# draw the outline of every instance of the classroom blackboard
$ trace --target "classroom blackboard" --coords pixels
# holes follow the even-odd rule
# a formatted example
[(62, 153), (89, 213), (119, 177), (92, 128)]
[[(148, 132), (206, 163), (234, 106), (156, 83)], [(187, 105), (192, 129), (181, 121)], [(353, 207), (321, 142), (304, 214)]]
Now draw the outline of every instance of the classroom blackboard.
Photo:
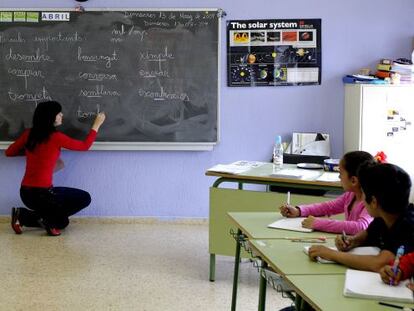
[(219, 15), (217, 10), (172, 10), (100, 10), (77, 12), (68, 10), (10, 11), (0, 11), (0, 140), (4, 143), (14, 140), (26, 128), (31, 126), (31, 118), (37, 103), (46, 100), (57, 100), (63, 105), (64, 123), (60, 130), (73, 137), (80, 139), (85, 137), (98, 111), (105, 111), (107, 118), (98, 135), (97, 149), (208, 149), (218, 142), (219, 32)]

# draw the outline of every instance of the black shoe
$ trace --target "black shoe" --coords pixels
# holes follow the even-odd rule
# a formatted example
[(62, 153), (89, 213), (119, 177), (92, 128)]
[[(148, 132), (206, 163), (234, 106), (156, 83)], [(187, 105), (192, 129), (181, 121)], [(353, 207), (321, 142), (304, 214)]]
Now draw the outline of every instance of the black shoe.
[(15, 233), (18, 234), (22, 234), (22, 227), (19, 221), (19, 216), (20, 212), (19, 208), (17, 208), (13, 207), (11, 211), (11, 226)]

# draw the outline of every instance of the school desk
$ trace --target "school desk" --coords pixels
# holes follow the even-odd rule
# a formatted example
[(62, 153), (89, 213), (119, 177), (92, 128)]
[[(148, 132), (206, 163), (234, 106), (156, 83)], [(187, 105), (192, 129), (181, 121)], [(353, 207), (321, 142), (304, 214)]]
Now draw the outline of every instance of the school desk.
[[(250, 249), (256, 256), (262, 260), (262, 268), (269, 266), (276, 272), (282, 276), (298, 295), (295, 302), (298, 310), (302, 310), (300, 306), (310, 305), (317, 310), (333, 310), (337, 311), (348, 310), (385, 310), (387, 308), (378, 304), (378, 300), (374, 300), (351, 298), (343, 296), (343, 291), (345, 280), (346, 267), (338, 264), (323, 264), (312, 261), (303, 252), (303, 245), (311, 245), (308, 243), (300, 243), (277, 239), (265, 239), (257, 240), (253, 239), (248, 242)], [(261, 273), (259, 288), (259, 305), (258, 310), (264, 310), (266, 295), (266, 279)], [(334, 246), (334, 239), (329, 239), (325, 246)], [(414, 304), (402, 304), (413, 308)], [(302, 300), (306, 301), (305, 305)]]
[[(259, 167), (253, 168), (242, 174), (234, 175), (226, 173), (207, 171), (205, 175), (219, 178), (215, 181), (210, 189), (209, 232), (210, 273), (209, 280), (214, 282), (215, 276), (215, 254), (220, 255), (233, 256), (235, 251), (235, 246), (234, 241), (228, 233), (231, 227), (230, 221), (226, 214), (229, 212), (266, 212), (277, 211), (278, 207), (286, 202), (286, 193), (272, 192), (267, 192), (267, 187), (263, 187), (262, 191), (256, 190), (244, 190), (246, 185), (282, 186), (286, 189), (309, 189), (331, 191), (343, 191), (340, 182), (335, 182), (308, 180), (298, 178), (276, 177), (271, 175), (273, 172), (273, 166), (270, 162)], [(333, 199), (320, 196), (291, 194), (291, 204), (295, 205), (313, 203)], [(223, 184), (228, 183), (232, 186), (236, 185), (238, 189), (218, 188)], [(295, 165), (284, 164), (284, 168), (294, 168)], [(319, 174), (323, 174), (323, 170), (319, 170)]]
[[(345, 280), (345, 275), (293, 275), (291, 274), (286, 276), (286, 279), (300, 296), (316, 310), (355, 311), (386, 311), (399, 310), (392, 308), (383, 306), (378, 304), (378, 300), (372, 300), (346, 297), (343, 295), (343, 291)], [(414, 304), (408, 304), (389, 302), (398, 305), (402, 305), (413, 308)]]
[(265, 240), (261, 239), (259, 240), (254, 239), (249, 241), (249, 245), (255, 254), (259, 255), (262, 260), (265, 260), (272, 269), (282, 276), (289, 275), (312, 275), (335, 274), (346, 274), (346, 267), (342, 265), (333, 263), (331, 264), (323, 264), (310, 260), (309, 256), (302, 251), (305, 245), (323, 245), (329, 247), (335, 247), (334, 239), (327, 239), (327, 242), (323, 244), (316, 243), (294, 242), (287, 240), (273, 239)]
[[(280, 239), (305, 237), (310, 238), (314, 238), (323, 236), (329, 238), (335, 238), (336, 234), (334, 234), (316, 231), (310, 232), (302, 232), (285, 230), (281, 230), (273, 228), (269, 228), (268, 225), (280, 219), (284, 218), (276, 208), (273, 212), (231, 212), (227, 213), (227, 216), (233, 229), (236, 228), (241, 230), (248, 239)], [(334, 219), (343, 219), (343, 215), (335, 215)]]
[[(249, 240), (249, 246), (252, 250), (254, 254), (262, 260), (262, 268), (269, 266), (276, 272), (281, 275), (284, 279), (291, 275), (345, 275), (346, 271), (346, 267), (342, 265), (334, 263), (330, 264), (323, 264), (310, 260), (308, 256), (304, 253), (303, 249), (305, 245), (323, 245), (329, 247), (334, 246), (334, 239), (329, 238), (326, 243), (321, 244), (293, 242), (288, 240), (273, 239), (265, 240)], [(266, 281), (265, 277), (261, 275), (260, 277), (259, 290), (259, 310), (264, 310), (266, 293)], [(299, 299), (295, 302), (298, 304)]]
[[(273, 245), (274, 240), (281, 242), (282, 247), (286, 245), (290, 247), (287, 255), (291, 255), (291, 252), (300, 253), (299, 261), (295, 260), (294, 262), (301, 262), (300, 257), (307, 258), (302, 250), (304, 243), (298, 242), (292, 242), (285, 238), (314, 237), (326, 236), (328, 240), (331, 240), (330, 244), (333, 245), (333, 241), (336, 235), (327, 233), (315, 232), (308, 233), (282, 230), (267, 227), (267, 225), (283, 217), (277, 212), (231, 212), (227, 214), (231, 224), (236, 229), (232, 229), (234, 238), (238, 243), (233, 242), (235, 245), (235, 257), (233, 281), (232, 304), (232, 310), (236, 309), (239, 266), (241, 251), (241, 244), (248, 240), (255, 239), (260, 239), (259, 244), (270, 242), (269, 245)], [(261, 279), (259, 293), (260, 297), (259, 300), (261, 303), (264, 299), (266, 283)], [(282, 255), (286, 262), (290, 260), (289, 256)], [(314, 262), (309, 262), (310, 267), (314, 266)], [(263, 264), (267, 265), (267, 261), (263, 261)], [(277, 251), (285, 252), (286, 251), (278, 249)], [(333, 265), (342, 269), (339, 265)], [(293, 265), (291, 269), (297, 269)], [(306, 271), (311, 270), (307, 266)]]

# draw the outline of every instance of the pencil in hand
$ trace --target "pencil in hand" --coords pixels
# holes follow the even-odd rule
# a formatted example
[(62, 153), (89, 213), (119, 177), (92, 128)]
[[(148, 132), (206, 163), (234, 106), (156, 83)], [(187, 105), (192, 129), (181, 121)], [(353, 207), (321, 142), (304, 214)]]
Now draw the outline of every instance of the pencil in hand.
[(400, 258), (404, 253), (404, 246), (402, 245), (398, 248), (397, 252), (392, 269), (393, 275), (390, 279), (390, 284), (388, 285), (394, 285), (394, 280), (397, 275), (397, 274), (399, 267)]
[(300, 215), (300, 210), (296, 207), (289, 205), (285, 204), (280, 207), (280, 211), (282, 215), (282, 216), (290, 218), (297, 217), (301, 216)]
[(342, 239), (345, 245), (348, 246), (349, 246), (349, 243), (348, 238), (344, 230), (342, 232)]

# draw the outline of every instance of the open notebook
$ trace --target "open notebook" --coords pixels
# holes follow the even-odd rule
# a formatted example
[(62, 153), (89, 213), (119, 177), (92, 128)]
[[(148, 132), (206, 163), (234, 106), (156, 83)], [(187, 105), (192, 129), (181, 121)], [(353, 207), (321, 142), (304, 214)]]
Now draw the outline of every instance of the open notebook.
[[(380, 249), (376, 247), (356, 247), (348, 252), (348, 253), (358, 255), (378, 255), (380, 251)], [(319, 257), (317, 257), (317, 262), (322, 263), (336, 263), (333, 261), (329, 260)], [(309, 248), (312, 246), (308, 245), (303, 247), (305, 248), (303, 249), (304, 253), (308, 255), (309, 253)], [(335, 247), (329, 247), (330, 249), (337, 250), (337, 248)]]
[(413, 303), (414, 301), (412, 291), (406, 287), (408, 280), (400, 283), (398, 286), (393, 286), (383, 283), (379, 274), (378, 273), (348, 269), (346, 273), (346, 276), (344, 288), (344, 296), (350, 297), (389, 301)]
[(295, 218), (284, 218), (276, 221), (268, 225), (269, 228), (283, 229), (286, 230), (304, 232), (312, 232), (313, 230), (314, 229), (303, 228), (302, 225), (302, 221), (306, 218), (304, 217), (299, 217)]

